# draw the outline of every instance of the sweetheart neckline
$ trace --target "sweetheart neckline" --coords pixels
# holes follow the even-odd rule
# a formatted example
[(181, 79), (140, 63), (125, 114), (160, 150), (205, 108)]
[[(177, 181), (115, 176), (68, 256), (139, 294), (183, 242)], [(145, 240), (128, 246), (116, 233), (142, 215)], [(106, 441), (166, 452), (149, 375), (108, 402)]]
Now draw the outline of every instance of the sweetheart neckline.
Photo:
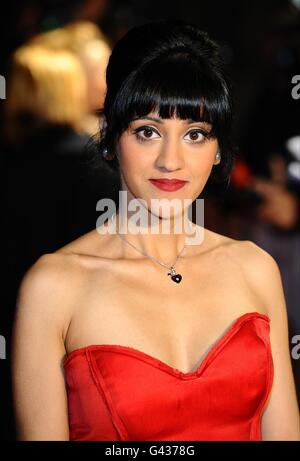
[(76, 348), (64, 357), (63, 362), (63, 366), (66, 367), (69, 362), (75, 357), (88, 351), (97, 350), (111, 351), (128, 355), (134, 356), (143, 360), (157, 367), (157, 366), (171, 374), (186, 378), (198, 376), (208, 362), (224, 343), (231, 338), (233, 334), (244, 321), (253, 317), (263, 318), (270, 324), (270, 317), (266, 314), (256, 311), (252, 311), (241, 315), (234, 320), (230, 324), (216, 341), (212, 345), (194, 371), (184, 372), (149, 354), (131, 346), (114, 344), (93, 344)]

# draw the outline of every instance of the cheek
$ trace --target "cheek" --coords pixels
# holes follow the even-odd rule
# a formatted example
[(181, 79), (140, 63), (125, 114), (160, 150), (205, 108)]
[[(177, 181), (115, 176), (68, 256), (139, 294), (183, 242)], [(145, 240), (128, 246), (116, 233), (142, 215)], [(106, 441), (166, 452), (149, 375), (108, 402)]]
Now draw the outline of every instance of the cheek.
[(193, 173), (194, 177), (199, 177), (199, 176), (203, 178), (208, 177), (214, 164), (216, 154), (218, 145), (217, 142), (213, 141), (208, 145), (204, 147), (199, 151), (199, 155), (193, 156), (191, 159), (190, 168)]
[(120, 156), (121, 168), (128, 174), (139, 172), (142, 175), (145, 170), (149, 167), (151, 162), (149, 156), (145, 155), (142, 151), (142, 146), (140, 146), (133, 140), (131, 136), (127, 135), (123, 135), (119, 141), (119, 152)]

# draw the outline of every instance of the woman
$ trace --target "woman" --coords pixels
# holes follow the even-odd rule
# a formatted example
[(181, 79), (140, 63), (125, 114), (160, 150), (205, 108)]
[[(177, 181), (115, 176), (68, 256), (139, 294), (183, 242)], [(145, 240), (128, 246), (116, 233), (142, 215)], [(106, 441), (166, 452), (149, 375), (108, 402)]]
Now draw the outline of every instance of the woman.
[[(20, 286), (14, 331), (13, 378), (18, 437), (25, 440), (299, 440), (299, 420), (287, 338), (287, 315), (278, 266), (270, 255), (250, 241), (238, 241), (211, 231), (196, 223), (178, 232), (176, 226), (186, 216), (187, 202), (195, 202), (210, 179), (227, 179), (233, 164), (229, 138), (231, 115), (230, 95), (218, 47), (197, 27), (177, 20), (144, 25), (131, 30), (115, 45), (107, 69), (107, 90), (99, 152), (120, 171), (122, 192), (126, 195), (127, 207), (121, 201), (118, 213), (91, 231), (52, 254), (45, 254), (28, 271)], [(142, 226), (132, 220), (134, 205), (142, 204)], [(201, 237), (189, 244), (190, 231)], [(178, 179), (175, 185), (158, 180)], [(127, 233), (120, 232), (120, 223), (129, 229)], [(164, 232), (164, 224), (170, 224), (170, 232)], [(177, 205), (173, 209), (170, 204), (175, 198)]]

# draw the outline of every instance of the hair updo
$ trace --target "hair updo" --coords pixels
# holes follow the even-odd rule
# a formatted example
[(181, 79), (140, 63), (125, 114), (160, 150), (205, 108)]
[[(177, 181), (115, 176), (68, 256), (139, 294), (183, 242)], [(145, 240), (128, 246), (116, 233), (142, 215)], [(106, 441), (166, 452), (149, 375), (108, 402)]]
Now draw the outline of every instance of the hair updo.
[(103, 124), (99, 134), (97, 154), (106, 160), (110, 157), (109, 163), (113, 169), (118, 170), (119, 165), (117, 155), (119, 137), (128, 127), (133, 118), (144, 116), (155, 110), (162, 119), (176, 117), (212, 123), (212, 137), (217, 138), (221, 154), (221, 162), (213, 167), (209, 180), (213, 182), (228, 181), (235, 162), (235, 155), (231, 139), (232, 111), (232, 99), (230, 93), (229, 84), (219, 46), (209, 38), (207, 33), (192, 24), (178, 20), (174, 21), (162, 21), (141, 25), (130, 30), (116, 43), (110, 56), (106, 72), (107, 91), (103, 108), (100, 113)]

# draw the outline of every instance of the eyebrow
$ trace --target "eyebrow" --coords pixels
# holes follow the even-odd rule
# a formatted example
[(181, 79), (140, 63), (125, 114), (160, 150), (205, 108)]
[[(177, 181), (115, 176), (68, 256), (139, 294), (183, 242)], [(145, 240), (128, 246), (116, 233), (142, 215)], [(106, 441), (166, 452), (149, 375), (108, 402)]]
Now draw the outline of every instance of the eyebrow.
[[(160, 118), (153, 117), (149, 116), (144, 116), (142, 117), (137, 117), (132, 120), (132, 121), (139, 120), (149, 120), (154, 121), (158, 123), (164, 123), (162, 119)], [(197, 121), (192, 119), (188, 119), (186, 120), (182, 120), (183, 123), (191, 124), (194, 123), (202, 123), (209, 124), (208, 122), (202, 121)]]

